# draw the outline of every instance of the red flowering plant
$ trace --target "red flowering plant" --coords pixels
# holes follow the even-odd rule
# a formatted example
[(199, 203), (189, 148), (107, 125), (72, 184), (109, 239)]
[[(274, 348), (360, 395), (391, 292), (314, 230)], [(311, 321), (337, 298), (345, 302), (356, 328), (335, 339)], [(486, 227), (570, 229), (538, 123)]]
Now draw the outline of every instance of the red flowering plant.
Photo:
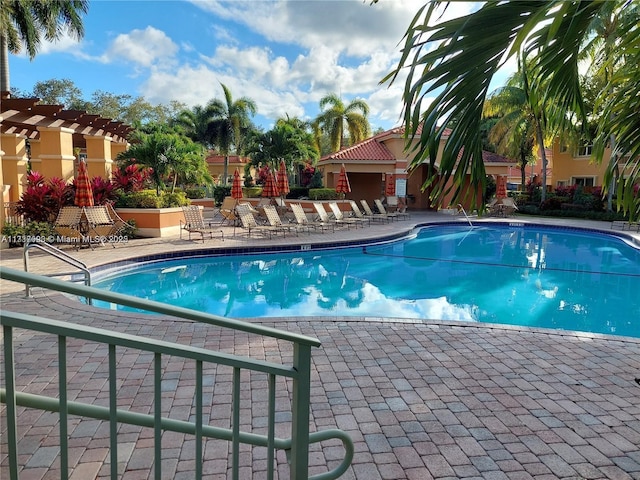
[(44, 176), (35, 170), (27, 174), (27, 186), (18, 202), (16, 209), (18, 213), (24, 216), (26, 220), (30, 221), (53, 222), (62, 206), (73, 204), (73, 190), (72, 186), (65, 183), (62, 179), (55, 177), (45, 182)]
[(301, 186), (305, 187), (309, 186), (314, 176), (316, 169), (312, 165), (308, 164), (306, 164), (304, 168), (301, 171), (300, 182)]
[(95, 205), (103, 205), (107, 203), (111, 203), (116, 199), (115, 191), (116, 189), (114, 183), (101, 177), (96, 176), (91, 179), (91, 185), (93, 193), (94, 201)]
[(120, 189), (125, 193), (129, 193), (142, 190), (147, 185), (153, 171), (153, 169), (149, 167), (144, 167), (137, 164), (130, 164), (125, 167), (126, 168), (114, 170), (112, 177), (113, 177), (112, 182), (114, 185), (114, 189)]
[(265, 165), (260, 168), (257, 173), (257, 177), (256, 184), (260, 185), (264, 185), (266, 182), (269, 172), (269, 167)]

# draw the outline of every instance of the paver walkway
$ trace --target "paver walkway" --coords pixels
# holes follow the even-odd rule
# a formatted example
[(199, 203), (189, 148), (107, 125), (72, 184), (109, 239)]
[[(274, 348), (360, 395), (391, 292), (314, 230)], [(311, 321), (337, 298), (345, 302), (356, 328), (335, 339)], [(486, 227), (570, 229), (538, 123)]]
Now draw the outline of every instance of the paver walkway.
[[(336, 427), (348, 431), (357, 446), (353, 464), (343, 478), (350, 479), (590, 479), (640, 479), (640, 362), (640, 341), (625, 338), (456, 322), (338, 318), (254, 319), (261, 324), (313, 336), (323, 343), (312, 355), (311, 431)], [(37, 289), (32, 299), (25, 299), (20, 291), (3, 281), (1, 298), (3, 308), (177, 342), (277, 361), (289, 361), (291, 353), (285, 344), (188, 322), (88, 308), (58, 294)], [(21, 480), (59, 478), (57, 415), (21, 409), (19, 417)], [(71, 479), (109, 478), (108, 423), (72, 417), (69, 427)], [(57, 348), (54, 337), (23, 332), (16, 338), (19, 388), (29, 392), (57, 392)], [(90, 401), (107, 391), (105, 350), (97, 345), (71, 342), (68, 355), (69, 392), (73, 400)], [(120, 382), (119, 407), (148, 413), (152, 360), (134, 352), (122, 356), (118, 368)], [(128, 480), (153, 478), (153, 431), (121, 425), (119, 432), (121, 477)], [(186, 419), (191, 413), (193, 372), (189, 365), (168, 359), (163, 386), (163, 414)], [(164, 455), (163, 478), (193, 479), (194, 444), (190, 437), (166, 432), (163, 438)], [(167, 241), (150, 240), (78, 253), (94, 265), (111, 259), (175, 248), (202, 248), (202, 244), (171, 239)], [(223, 371), (208, 372), (208, 416), (213, 424), (228, 422), (229, 378)], [(208, 440), (205, 450), (204, 479), (227, 479), (229, 454), (227, 444)], [(260, 391), (264, 390), (264, 379), (251, 377), (243, 385), (253, 419), (243, 418), (244, 427), (258, 429), (263, 425)], [(338, 464), (343, 454), (337, 442), (311, 446), (311, 474), (319, 473)], [(242, 451), (240, 479), (266, 478), (263, 453)], [(383, 234), (393, 229), (410, 227), (409, 221), (336, 234), (335, 241), (346, 235)], [(19, 254), (2, 251), (2, 265), (22, 269)], [(0, 478), (6, 478), (6, 445), (3, 440), (0, 461)], [(278, 479), (288, 478), (283, 456), (278, 455)], [(411, 222), (430, 221), (435, 217), (414, 215)], [(42, 257), (38, 268), (53, 268)], [(289, 420), (284, 414), (276, 420), (285, 424)]]

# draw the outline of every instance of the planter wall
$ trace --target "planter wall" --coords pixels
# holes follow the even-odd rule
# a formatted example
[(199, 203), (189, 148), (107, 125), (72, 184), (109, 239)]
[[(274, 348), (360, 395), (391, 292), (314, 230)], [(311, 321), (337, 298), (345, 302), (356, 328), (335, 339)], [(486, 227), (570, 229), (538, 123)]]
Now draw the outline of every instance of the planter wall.
[(143, 237), (163, 237), (178, 236), (180, 233), (180, 222), (185, 220), (182, 208), (141, 209), (133, 208), (119, 208), (115, 210), (121, 218), (126, 221), (132, 219), (136, 221), (136, 235)]

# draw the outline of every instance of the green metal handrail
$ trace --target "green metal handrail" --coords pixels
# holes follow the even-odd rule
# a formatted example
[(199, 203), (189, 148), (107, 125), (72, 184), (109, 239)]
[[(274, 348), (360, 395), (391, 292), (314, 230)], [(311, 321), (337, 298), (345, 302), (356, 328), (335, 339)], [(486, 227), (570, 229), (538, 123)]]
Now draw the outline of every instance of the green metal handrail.
[[(202, 437), (222, 439), (232, 442), (232, 466), (233, 478), (238, 479), (240, 443), (268, 447), (267, 471), (269, 479), (273, 478), (275, 449), (285, 449), (290, 460), (290, 474), (292, 479), (330, 480), (341, 476), (351, 464), (354, 448), (350, 437), (340, 429), (309, 433), (309, 424), (311, 347), (320, 347), (320, 342), (314, 338), (151, 301), (0, 267), (0, 278), (169, 315), (293, 342), (293, 362), (290, 366), (147, 338), (13, 312), (0, 311), (0, 322), (3, 326), (6, 390), (0, 390), (0, 401), (7, 404), (8, 451), (11, 480), (18, 480), (17, 425), (16, 409), (17, 405), (57, 412), (60, 417), (61, 459), (60, 463), (62, 479), (68, 477), (67, 418), (69, 414), (110, 421), (111, 479), (117, 479), (117, 423), (126, 423), (155, 428), (155, 450), (154, 473), (156, 479), (161, 479), (161, 439), (162, 429), (196, 435), (196, 478), (202, 478)], [(59, 374), (59, 399), (34, 395), (16, 391), (14, 365), (13, 327), (58, 335)], [(66, 338), (75, 338), (109, 345), (109, 407), (67, 401), (66, 366)], [(116, 394), (116, 349), (123, 347), (152, 352), (154, 356), (154, 414), (146, 415), (117, 409)], [(161, 355), (170, 355), (195, 361), (196, 375), (196, 414), (194, 423), (161, 417)], [(233, 367), (232, 429), (224, 429), (203, 425), (202, 414), (203, 363), (212, 363)], [(267, 436), (239, 431), (240, 373), (242, 369), (265, 373), (268, 377), (269, 392)], [(309, 444), (324, 441), (328, 439), (340, 439), (345, 449), (345, 458), (335, 469), (312, 477), (308, 476)], [(287, 439), (275, 438), (275, 380), (277, 376), (292, 379), (292, 414), (291, 437)]]

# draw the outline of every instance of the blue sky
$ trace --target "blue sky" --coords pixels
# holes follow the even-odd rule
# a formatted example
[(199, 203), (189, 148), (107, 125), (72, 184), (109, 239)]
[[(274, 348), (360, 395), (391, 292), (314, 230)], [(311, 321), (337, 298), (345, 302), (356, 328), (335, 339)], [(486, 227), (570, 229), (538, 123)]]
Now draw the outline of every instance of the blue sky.
[[(399, 58), (401, 41), (407, 26), (425, 0), (381, 0), (374, 6), (367, 0), (292, 0), (198, 1), (148, 0), (140, 1), (92, 0), (85, 21), (86, 36), (79, 42), (67, 37), (54, 44), (44, 44), (33, 62), (23, 55), (10, 56), (11, 86), (29, 93), (36, 82), (55, 78), (72, 80), (88, 100), (95, 91), (141, 96), (154, 104), (166, 104), (175, 99), (190, 107), (205, 104), (213, 98), (223, 98), (220, 82), (229, 87), (234, 98), (245, 96), (254, 100), (258, 107), (257, 124), (269, 128), (278, 117), (286, 115), (309, 119), (318, 115), (318, 100), (329, 93), (337, 93), (347, 102), (356, 97), (366, 100), (371, 109), (370, 120), (373, 128), (390, 128), (400, 124), (402, 80), (391, 86), (379, 84), (380, 80), (396, 66)], [(467, 13), (475, 6), (470, 2), (453, 3), (449, 15)]]

